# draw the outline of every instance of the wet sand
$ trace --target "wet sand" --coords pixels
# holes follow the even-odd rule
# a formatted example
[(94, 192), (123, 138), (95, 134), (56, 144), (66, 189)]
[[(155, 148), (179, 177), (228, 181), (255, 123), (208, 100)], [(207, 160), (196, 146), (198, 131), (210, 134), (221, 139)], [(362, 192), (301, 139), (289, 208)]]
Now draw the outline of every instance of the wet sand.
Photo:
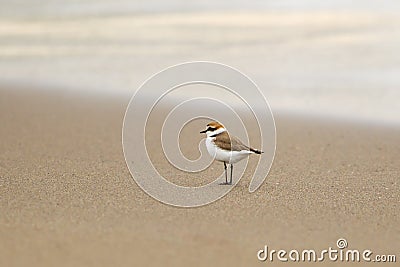
[[(400, 128), (303, 117), (290, 114), (275, 113), (277, 132), (277, 147), (275, 160), (269, 176), (259, 190), (252, 194), (248, 192), (249, 178), (244, 177), (237, 186), (223, 199), (205, 207), (189, 209), (176, 208), (161, 204), (144, 193), (133, 181), (124, 162), (121, 141), (121, 131), (123, 116), (129, 99), (82, 96), (76, 94), (2, 89), (0, 93), (0, 260), (0, 266), (197, 266), (239, 266), (259, 264), (255, 253), (266, 245), (273, 249), (311, 249), (320, 250), (336, 246), (337, 238), (346, 237), (350, 249), (369, 249), (378, 254), (397, 254), (400, 249), (400, 185)], [(157, 165), (167, 173), (171, 167), (167, 162)], [(327, 261), (317, 265), (338, 266), (342, 264)], [(221, 170), (221, 165), (213, 164), (211, 170)]]

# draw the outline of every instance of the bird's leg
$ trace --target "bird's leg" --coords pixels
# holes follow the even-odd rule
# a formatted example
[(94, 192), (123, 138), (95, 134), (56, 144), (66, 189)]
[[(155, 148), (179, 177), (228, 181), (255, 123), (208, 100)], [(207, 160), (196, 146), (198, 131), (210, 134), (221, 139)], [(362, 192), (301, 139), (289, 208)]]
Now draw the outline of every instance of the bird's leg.
[(226, 180), (226, 184), (228, 184), (228, 180), (227, 167), (226, 163), (224, 162), (225, 176)]
[(231, 164), (231, 171), (230, 176), (230, 180), (229, 184), (232, 184), (233, 170), (233, 164)]

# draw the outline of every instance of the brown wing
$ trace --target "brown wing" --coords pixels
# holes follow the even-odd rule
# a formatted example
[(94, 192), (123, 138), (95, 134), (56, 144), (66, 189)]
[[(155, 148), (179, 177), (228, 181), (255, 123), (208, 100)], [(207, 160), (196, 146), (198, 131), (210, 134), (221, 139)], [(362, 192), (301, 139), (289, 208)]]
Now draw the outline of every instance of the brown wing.
[(222, 132), (215, 137), (214, 144), (225, 150), (232, 151), (230, 150), (237, 151), (246, 150), (250, 150), (250, 148), (242, 143), (238, 138), (234, 136), (230, 136), (227, 132)]

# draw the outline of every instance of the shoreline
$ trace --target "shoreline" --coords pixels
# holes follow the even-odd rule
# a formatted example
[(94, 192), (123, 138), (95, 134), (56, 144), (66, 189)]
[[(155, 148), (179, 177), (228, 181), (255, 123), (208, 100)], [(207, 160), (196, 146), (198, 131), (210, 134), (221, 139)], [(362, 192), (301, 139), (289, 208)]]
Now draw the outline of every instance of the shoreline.
[[(0, 84), (0, 90), (0, 94), (6, 94), (13, 95), (13, 97), (23, 96), (27, 94), (32, 95), (44, 95), (56, 98), (61, 96), (71, 100), (94, 102), (101, 101), (111, 101), (115, 105), (124, 105), (124, 112), (134, 94), (136, 89), (123, 93), (121, 92), (115, 93), (111, 91), (101, 91), (100, 94), (90, 90), (82, 92), (76, 89), (60, 89), (54, 90), (51, 86), (27, 88), (27, 86), (23, 86), (4, 84)], [(318, 124), (330, 122), (331, 123), (357, 127), (378, 128), (382, 129), (395, 130), (400, 129), (400, 124), (393, 121), (379, 121), (375, 119), (370, 119), (351, 117), (346, 117), (342, 115), (338, 115), (336, 116), (330, 113), (318, 114), (302, 110), (289, 110), (281, 108), (275, 108), (269, 101), (269, 104), (274, 115), (289, 119), (308, 120), (313, 120)], [(1, 89), (2, 88), (13, 88), (11, 89)]]

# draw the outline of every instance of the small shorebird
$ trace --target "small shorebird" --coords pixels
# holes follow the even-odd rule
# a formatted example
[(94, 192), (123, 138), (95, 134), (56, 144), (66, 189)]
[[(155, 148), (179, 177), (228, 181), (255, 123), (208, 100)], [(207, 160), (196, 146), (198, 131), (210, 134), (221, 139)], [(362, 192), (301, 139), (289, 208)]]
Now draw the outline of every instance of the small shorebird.
[[(260, 154), (264, 152), (252, 148), (242, 143), (237, 137), (229, 135), (226, 129), (223, 125), (219, 123), (214, 121), (207, 124), (207, 129), (199, 133), (206, 133), (207, 136), (206, 141), (206, 146), (209, 153), (215, 159), (219, 161), (224, 162), (225, 174), (226, 182), (221, 184), (232, 185), (233, 164), (238, 162), (246, 157), (251, 154)], [(228, 183), (227, 163), (231, 165), (230, 181)]]

